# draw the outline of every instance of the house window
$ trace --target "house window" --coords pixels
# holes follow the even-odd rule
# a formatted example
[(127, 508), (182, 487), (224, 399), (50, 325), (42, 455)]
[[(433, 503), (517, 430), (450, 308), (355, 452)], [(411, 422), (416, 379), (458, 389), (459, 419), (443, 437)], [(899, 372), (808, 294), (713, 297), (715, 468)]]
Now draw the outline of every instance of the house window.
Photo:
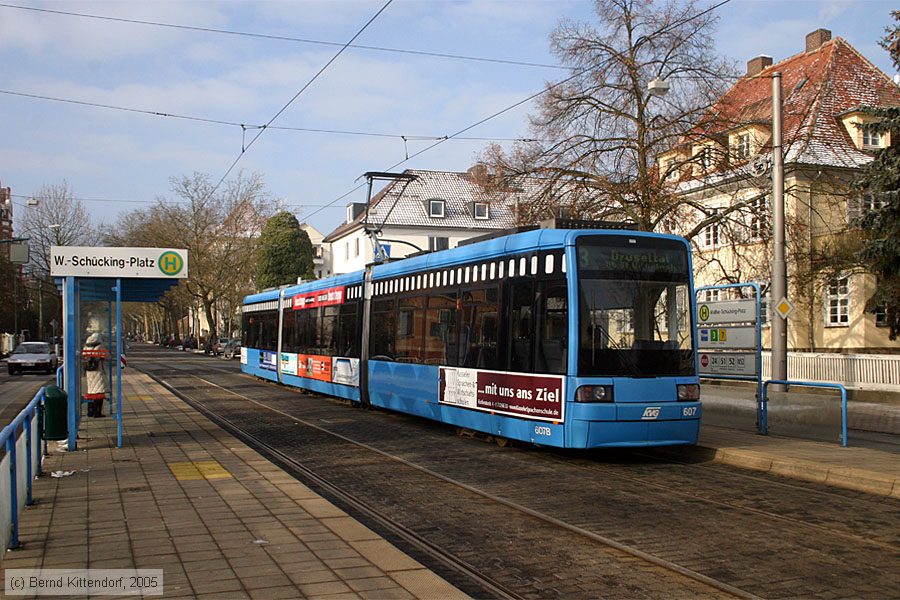
[(770, 230), (769, 213), (769, 204), (767, 196), (759, 196), (750, 203), (750, 234), (753, 239), (765, 239), (768, 235)]
[(449, 237), (429, 237), (429, 251), (436, 251), (445, 250), (449, 248)]
[[(703, 244), (707, 247), (713, 247), (718, 245), (720, 241), (720, 225), (719, 221), (714, 221), (705, 227), (703, 231)], [(712, 213), (716, 214), (717, 210)]]
[(826, 308), (827, 310), (826, 321), (827, 326), (845, 326), (849, 324), (849, 311), (850, 305), (849, 282), (849, 276), (843, 276), (834, 278), (828, 282), (826, 290)]
[(475, 202), (473, 206), (473, 215), (475, 219), (480, 220), (485, 220), (489, 219), (489, 204), (482, 202)]
[(876, 196), (876, 194), (872, 192), (866, 192), (862, 194), (861, 205), (863, 212), (867, 212), (879, 210), (885, 208), (885, 202), (882, 196)]
[(745, 133), (737, 136), (736, 151), (736, 158), (743, 159), (749, 158), (750, 154), (750, 133)]
[(680, 174), (677, 168), (677, 161), (675, 158), (671, 158), (666, 161), (666, 179), (670, 181), (674, 181), (678, 179)]
[(884, 306), (877, 306), (874, 311), (875, 319), (875, 325), (878, 327), (887, 327), (888, 325), (886, 311)]
[(710, 290), (703, 290), (703, 302), (719, 302), (721, 289), (712, 289)]
[(863, 127), (863, 147), (881, 147), (881, 132), (875, 131), (870, 127)]
[(440, 199), (429, 199), (428, 202), (429, 217), (436, 218), (444, 218), (446, 210), (446, 204), (444, 200)]
[(347, 242), (345, 242), (345, 260), (349, 260), (350, 254), (349, 245), (349, 241)]
[(710, 169), (712, 165), (712, 148), (706, 147), (701, 149), (697, 156), (698, 156), (698, 161), (702, 169), (706, 171)]
[(770, 310), (771, 302), (771, 297), (769, 292), (760, 295), (760, 322), (762, 326), (769, 326), (771, 322), (771, 314)]
[(360, 241), (357, 237), (354, 241), (354, 257), (358, 257), (360, 253)]

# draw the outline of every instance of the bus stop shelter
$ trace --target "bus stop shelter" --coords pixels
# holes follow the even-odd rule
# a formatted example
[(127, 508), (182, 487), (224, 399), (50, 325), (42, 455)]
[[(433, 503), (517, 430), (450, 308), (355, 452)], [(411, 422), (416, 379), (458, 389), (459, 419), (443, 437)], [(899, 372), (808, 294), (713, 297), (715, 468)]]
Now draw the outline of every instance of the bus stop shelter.
[(188, 252), (184, 249), (160, 248), (98, 247), (51, 246), (51, 273), (62, 293), (63, 305), (63, 339), (62, 386), (67, 394), (68, 451), (77, 450), (77, 434), (83, 410), (83, 349), (89, 336), (97, 334), (108, 357), (105, 368), (108, 381), (107, 414), (117, 419), (118, 447), (122, 446), (123, 436), (122, 399), (122, 357), (123, 353), (122, 302), (154, 302), (188, 275)]

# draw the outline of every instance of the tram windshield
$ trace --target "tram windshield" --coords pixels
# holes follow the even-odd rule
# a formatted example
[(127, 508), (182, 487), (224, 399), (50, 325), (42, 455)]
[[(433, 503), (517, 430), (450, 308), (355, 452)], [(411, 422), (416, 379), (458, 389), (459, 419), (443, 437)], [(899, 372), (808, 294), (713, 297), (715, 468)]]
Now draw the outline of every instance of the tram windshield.
[(579, 334), (578, 375), (583, 376), (647, 377), (693, 375), (692, 333), (689, 262), (685, 245), (677, 240), (623, 236), (586, 236), (577, 240), (579, 303)]

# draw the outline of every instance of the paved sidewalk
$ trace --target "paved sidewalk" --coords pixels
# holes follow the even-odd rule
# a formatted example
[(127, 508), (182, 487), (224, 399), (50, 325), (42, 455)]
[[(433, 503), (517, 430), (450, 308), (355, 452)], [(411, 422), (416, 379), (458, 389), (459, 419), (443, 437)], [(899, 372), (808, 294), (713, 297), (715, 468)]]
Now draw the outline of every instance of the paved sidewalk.
[(84, 419), (80, 452), (58, 452), (53, 441), (43, 471), (75, 471), (70, 476), (55, 478), (46, 475), (35, 482), (34, 496), (38, 503), (21, 514), (20, 535), (24, 548), (4, 554), (2, 568), (163, 568), (165, 598), (465, 598), (464, 594), (221, 429), (141, 373), (129, 371), (125, 378), (126, 411), (124, 448), (116, 449), (115, 419)]
[(698, 448), (714, 452), (714, 460), (736, 466), (876, 494), (900, 498), (900, 461), (897, 454), (873, 449), (851, 447), (843, 447), (836, 443), (819, 442), (770, 435), (766, 436), (722, 427), (703, 425)]

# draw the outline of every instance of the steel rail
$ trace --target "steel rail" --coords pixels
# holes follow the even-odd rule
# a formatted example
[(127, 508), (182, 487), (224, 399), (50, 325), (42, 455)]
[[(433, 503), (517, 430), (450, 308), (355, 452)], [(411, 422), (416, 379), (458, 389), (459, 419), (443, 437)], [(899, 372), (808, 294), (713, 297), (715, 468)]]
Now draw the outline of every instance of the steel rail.
[[(197, 375), (185, 371), (184, 375), (198, 379), (209, 385), (300, 423), (306, 426), (351, 444), (383, 456), (445, 482), (554, 526), (571, 532), (601, 544), (650, 563), (665, 570), (672, 572), (738, 598), (759, 600), (758, 596), (746, 591), (661, 558), (585, 529), (495, 495), (422, 466), (362, 442), (357, 441), (254, 399), (248, 396), (233, 391)], [(171, 384), (148, 373), (152, 377), (178, 396), (183, 397)], [(205, 414), (215, 414), (204, 407), (201, 411)], [(231, 425), (239, 430), (239, 426)]]

